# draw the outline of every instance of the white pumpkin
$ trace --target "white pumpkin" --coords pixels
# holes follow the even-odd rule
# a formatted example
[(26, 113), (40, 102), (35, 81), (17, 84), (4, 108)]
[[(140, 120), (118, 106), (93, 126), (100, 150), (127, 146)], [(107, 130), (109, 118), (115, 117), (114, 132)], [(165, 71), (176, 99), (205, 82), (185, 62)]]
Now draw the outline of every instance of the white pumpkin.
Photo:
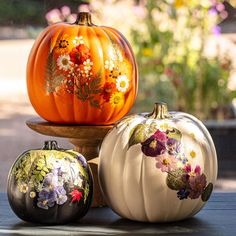
[(215, 148), (211, 136), (201, 121), (188, 114), (180, 112), (172, 112), (168, 113), (166, 104), (162, 103), (156, 103), (154, 110), (151, 114), (144, 113), (135, 115), (128, 116), (122, 120), (108, 133), (103, 142), (100, 150), (99, 159), (99, 179), (101, 188), (104, 196), (107, 202), (114, 211), (121, 216), (128, 219), (147, 222), (164, 222), (181, 220), (195, 215), (204, 205), (210, 196), (217, 176), (217, 160)]

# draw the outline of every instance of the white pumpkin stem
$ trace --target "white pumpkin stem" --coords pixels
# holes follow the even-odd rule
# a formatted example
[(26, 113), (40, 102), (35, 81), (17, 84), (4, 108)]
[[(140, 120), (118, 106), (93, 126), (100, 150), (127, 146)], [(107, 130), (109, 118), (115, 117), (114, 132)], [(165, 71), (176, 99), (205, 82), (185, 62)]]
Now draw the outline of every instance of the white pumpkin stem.
[(147, 115), (147, 117), (155, 119), (162, 119), (169, 118), (170, 116), (170, 114), (168, 112), (168, 108), (166, 103), (160, 102), (156, 102), (158, 103), (155, 103), (154, 107), (153, 112)]

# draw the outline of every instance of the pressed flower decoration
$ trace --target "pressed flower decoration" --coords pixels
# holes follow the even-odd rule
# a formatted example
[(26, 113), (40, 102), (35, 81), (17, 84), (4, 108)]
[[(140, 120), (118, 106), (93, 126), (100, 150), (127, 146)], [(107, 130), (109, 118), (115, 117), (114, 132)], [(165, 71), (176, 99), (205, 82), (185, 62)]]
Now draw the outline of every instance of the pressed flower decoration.
[(123, 72), (121, 66), (123, 59), (121, 53), (116, 52), (119, 50), (117, 47), (112, 50), (117, 54), (115, 57), (113, 52), (112, 55), (116, 60), (112, 59), (104, 59), (104, 68), (100, 68), (100, 70), (105, 70), (106, 80), (109, 81), (102, 85), (100, 73), (97, 73), (93, 70), (94, 64), (89, 47), (85, 45), (85, 40), (83, 36), (70, 37), (67, 35), (62, 35), (57, 41), (51, 52), (49, 53), (45, 71), (46, 77), (46, 88), (49, 93), (56, 92), (63, 90), (70, 94), (75, 94), (80, 101), (89, 101), (90, 105), (100, 109), (103, 103), (102, 103), (95, 97), (100, 96), (104, 99), (104, 103), (110, 104), (112, 107), (124, 105), (125, 95), (129, 88), (130, 82), (124, 69)]
[[(211, 183), (207, 184), (206, 178), (205, 174), (201, 173), (201, 168), (199, 165), (192, 167), (189, 163), (188, 159), (183, 150), (181, 143), (181, 132), (177, 129), (168, 125), (160, 127), (153, 123), (152, 128), (148, 130), (153, 134), (145, 138), (146, 139), (142, 142), (137, 141), (143, 129), (148, 129), (144, 124), (138, 125), (131, 131), (129, 143), (129, 147), (135, 144), (140, 143), (142, 152), (147, 156), (155, 159), (156, 163), (156, 168), (162, 172), (167, 174), (167, 186), (173, 190), (177, 191), (177, 197), (181, 200), (189, 198), (191, 199), (195, 199), (199, 197), (203, 194), (205, 190), (211, 187)], [(195, 158), (197, 154), (193, 149), (189, 154), (190, 158)]]
[(38, 150), (37, 152), (33, 151), (28, 152), (20, 159), (16, 162), (11, 172), (15, 179), (19, 191), (23, 194), (29, 194), (30, 199), (35, 199), (37, 207), (46, 210), (55, 206), (56, 205), (62, 205), (68, 202), (72, 204), (78, 203), (83, 199), (84, 204), (88, 201), (89, 187), (89, 178), (87, 170), (87, 164), (83, 157), (79, 156), (74, 153), (51, 151), (50, 154), (45, 154), (45, 150)]
[(51, 122), (61, 124), (75, 124), (106, 125), (113, 124), (127, 114), (130, 110), (136, 98), (138, 85), (138, 75), (137, 66), (131, 46), (122, 34), (117, 30), (111, 27), (99, 26), (92, 23), (91, 14), (88, 12), (79, 12), (76, 21), (72, 24), (62, 22), (48, 27), (42, 32), (36, 40), (29, 56), (27, 67), (27, 89), (30, 101), (38, 114), (44, 119)]
[[(180, 131), (166, 123), (159, 125), (154, 122), (150, 125), (144, 124), (139, 124), (132, 129), (130, 135), (129, 144), (128, 146), (129, 148), (134, 145), (140, 143), (141, 145), (141, 151), (148, 157), (153, 158), (156, 162), (156, 168), (160, 171), (167, 174), (167, 180), (166, 178), (167, 186), (171, 189), (177, 191), (177, 197), (181, 200), (189, 198), (192, 199), (196, 199), (201, 196), (204, 201), (207, 194), (209, 194), (209, 190), (212, 189), (212, 183), (207, 184), (207, 182), (205, 174), (201, 172), (201, 168), (199, 165), (191, 166), (189, 159), (185, 153), (182, 146), (181, 141), (182, 135)], [(192, 149), (188, 156), (191, 158), (196, 158), (197, 153)]]
[(122, 217), (143, 222), (171, 222), (185, 219), (194, 215), (201, 210), (210, 197), (217, 177), (217, 159), (214, 144), (209, 133), (202, 123), (198, 119), (191, 115), (186, 113), (173, 111), (168, 112), (167, 104), (160, 102), (156, 102), (152, 112), (133, 114), (125, 117), (112, 128), (104, 139), (100, 149), (98, 172), (99, 181), (102, 192), (106, 194), (106, 199), (113, 211)]

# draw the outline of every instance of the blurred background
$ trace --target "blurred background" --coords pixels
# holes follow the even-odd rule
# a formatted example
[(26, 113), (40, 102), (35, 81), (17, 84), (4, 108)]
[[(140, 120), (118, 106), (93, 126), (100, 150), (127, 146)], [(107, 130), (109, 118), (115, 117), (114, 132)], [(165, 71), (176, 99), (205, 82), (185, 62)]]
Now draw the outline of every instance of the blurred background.
[[(0, 7), (0, 145), (0, 191), (5, 191), (8, 171), (19, 154), (28, 149), (40, 147), (45, 139), (50, 138), (37, 134), (26, 127), (25, 121), (36, 115), (27, 97), (25, 73), (28, 55), (35, 39), (40, 32), (48, 25), (63, 21), (75, 22), (77, 11), (90, 11), (93, 15), (93, 24), (111, 26), (122, 32), (129, 41), (135, 53), (139, 69), (139, 89), (137, 99), (132, 112), (150, 111), (155, 101), (166, 101), (171, 109), (184, 111), (192, 114), (205, 122), (215, 142), (219, 160), (219, 176), (216, 191), (236, 191), (236, 122), (235, 118), (236, 110), (236, 0), (147, 0), (92, 0), (88, 1), (68, 0), (0, 0)], [(66, 148), (73, 147), (65, 140), (56, 138), (60, 145)]]

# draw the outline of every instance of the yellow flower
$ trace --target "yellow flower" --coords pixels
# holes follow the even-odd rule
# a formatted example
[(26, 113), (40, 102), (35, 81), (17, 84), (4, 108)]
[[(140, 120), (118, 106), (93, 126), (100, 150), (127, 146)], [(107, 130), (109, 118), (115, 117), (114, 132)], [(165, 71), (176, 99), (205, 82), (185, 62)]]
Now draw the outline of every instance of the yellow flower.
[(123, 105), (124, 103), (124, 94), (121, 92), (115, 92), (115, 93), (111, 95), (110, 100), (111, 101), (109, 101), (112, 106), (114, 107), (118, 105)]
[[(174, 4), (175, 6), (175, 8), (188, 7), (195, 7), (199, 4), (199, 0), (175, 0)], [(207, 0), (203, 0), (205, 1)]]
[(26, 183), (24, 183), (20, 185), (19, 188), (20, 192), (25, 193), (28, 191), (28, 187)]
[(190, 155), (193, 159), (194, 158), (196, 157), (196, 153), (193, 149), (190, 153)]
[(143, 55), (149, 57), (153, 56), (153, 49), (149, 48), (143, 48), (142, 53)]
[(186, 1), (184, 0), (175, 0), (175, 6), (176, 8), (180, 8), (186, 5)]
[(34, 191), (31, 191), (30, 194), (30, 198), (35, 198), (36, 194)]

